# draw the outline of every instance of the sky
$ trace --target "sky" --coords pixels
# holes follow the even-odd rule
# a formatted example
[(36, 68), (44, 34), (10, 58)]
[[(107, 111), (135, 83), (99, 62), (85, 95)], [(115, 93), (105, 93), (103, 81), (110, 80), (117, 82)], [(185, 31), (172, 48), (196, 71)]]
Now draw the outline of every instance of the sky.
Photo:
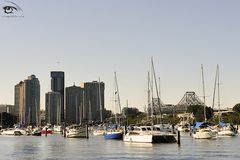
[[(14, 13), (23, 16), (15, 17), (6, 17), (2, 8), (0, 22), (0, 104), (14, 104), (14, 85), (25, 79), (31, 74), (35, 74), (40, 81), (41, 89), (41, 108), (45, 109), (45, 93), (50, 91), (50, 71), (60, 70), (65, 72), (65, 86), (78, 85), (82, 82), (87, 82), (100, 79), (105, 83), (105, 107), (114, 111), (113, 98), (114, 72), (117, 73), (119, 91), (122, 107), (126, 106), (127, 99), (129, 106), (136, 107), (143, 111), (147, 101), (147, 73), (150, 69), (150, 60), (153, 56), (156, 73), (161, 80), (161, 99), (166, 104), (177, 104), (181, 99), (186, 91), (195, 91), (199, 98), (203, 97), (201, 73), (201, 64), (204, 64), (204, 71), (207, 105), (212, 105), (214, 82), (217, 63), (220, 68), (220, 99), (222, 108), (231, 107), (240, 102), (240, 72), (239, 68), (240, 50), (240, 9), (239, 11), (240, 1), (236, 0), (203, 0), (199, 1), (187, 0), (83, 0), (11, 0), (23, 10)], [(1, 0), (0, 3), (3, 7), (7, 1)]]

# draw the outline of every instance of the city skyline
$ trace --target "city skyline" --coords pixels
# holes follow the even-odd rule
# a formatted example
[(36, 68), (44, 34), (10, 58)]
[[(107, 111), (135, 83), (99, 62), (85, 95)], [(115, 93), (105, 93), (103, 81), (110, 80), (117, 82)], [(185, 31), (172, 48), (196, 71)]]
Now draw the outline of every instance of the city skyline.
[(202, 100), (201, 63), (204, 67), (207, 105), (211, 106), (216, 68), (218, 63), (220, 67), (220, 95), (222, 107), (231, 107), (240, 102), (239, 68), (238, 64), (240, 49), (238, 43), (240, 39), (240, 24), (237, 20), (240, 14), (238, 7), (240, 2), (236, 1), (227, 2), (219, 0), (195, 2), (189, 0), (173, 1), (114, 1), (107, 0), (101, 1), (84, 1), (74, 0), (70, 2), (53, 0), (50, 2), (45, 0), (37, 2), (16, 0), (17, 4), (22, 8), (24, 17), (14, 18), (0, 18), (1, 27), (0, 34), (5, 38), (0, 40), (0, 57), (2, 61), (0, 71), (1, 76), (0, 85), (0, 104), (14, 104), (14, 85), (27, 76), (33, 74), (37, 76), (41, 84), (41, 109), (45, 109), (45, 94), (51, 90), (51, 84), (49, 80), (50, 71), (60, 70), (65, 72), (65, 87), (71, 86), (75, 83), (78, 87), (81, 82), (89, 82), (100, 79), (105, 83), (105, 107), (114, 111), (113, 96), (114, 72), (117, 71), (121, 104), (124, 108), (127, 99), (130, 106), (137, 107), (142, 111), (147, 102), (147, 73), (150, 69), (150, 58), (153, 57), (157, 76), (161, 78), (161, 99), (166, 104), (177, 104), (187, 91), (194, 91)]

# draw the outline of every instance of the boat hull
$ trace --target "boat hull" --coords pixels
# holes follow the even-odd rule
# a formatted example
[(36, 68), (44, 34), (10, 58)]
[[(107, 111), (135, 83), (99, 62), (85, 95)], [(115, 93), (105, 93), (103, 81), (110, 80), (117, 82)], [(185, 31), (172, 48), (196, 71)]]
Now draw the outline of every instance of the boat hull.
[(1, 135), (2, 134), (3, 135), (16, 135), (14, 136), (26, 135), (26, 131), (24, 130), (16, 129), (12, 129), (14, 130), (8, 130), (2, 131)]
[(101, 130), (96, 130), (98, 131), (93, 131), (93, 135), (96, 136), (103, 136), (105, 133), (104, 129), (103, 131)]
[(122, 132), (118, 132), (114, 133), (113, 132), (109, 133), (108, 132), (104, 135), (105, 139), (122, 139), (123, 137), (123, 133)]
[(176, 137), (175, 139), (174, 135), (132, 135), (126, 134), (124, 137), (124, 141), (126, 142), (130, 142), (147, 143), (175, 143), (176, 141)]
[(196, 132), (192, 134), (193, 136), (193, 138), (198, 139), (210, 139), (214, 137), (213, 133), (211, 132)]
[(71, 133), (67, 133), (66, 136), (68, 138), (87, 138), (86, 132), (75, 132)]
[(80, 127), (76, 128), (68, 129), (66, 132), (66, 137), (69, 138), (88, 138), (88, 134), (86, 128), (84, 127)]
[(63, 131), (62, 126), (55, 126), (53, 127), (54, 133), (61, 133)]
[(236, 135), (233, 131), (229, 131), (225, 130), (227, 131), (220, 131), (218, 132), (218, 136), (231, 136), (229, 137), (234, 136)]
[(50, 130), (45, 131), (47, 130), (43, 130), (42, 129), (41, 134), (47, 134), (45, 133), (49, 134), (53, 134), (53, 132), (54, 131)]
[(43, 134), (40, 132), (36, 132), (31, 134), (33, 135), (31, 136), (41, 136)]

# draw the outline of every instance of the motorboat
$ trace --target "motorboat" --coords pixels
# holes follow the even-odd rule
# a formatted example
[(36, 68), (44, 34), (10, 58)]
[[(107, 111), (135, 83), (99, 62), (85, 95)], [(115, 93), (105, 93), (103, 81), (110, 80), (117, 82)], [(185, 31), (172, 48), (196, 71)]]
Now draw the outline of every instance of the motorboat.
[(142, 126), (138, 127), (132, 127), (124, 137), (124, 139), (123, 137), (124, 142), (132, 142), (149, 143), (175, 143), (176, 141), (175, 135), (168, 132), (162, 131), (161, 130), (159, 127), (149, 126)]
[(66, 137), (69, 138), (88, 138), (88, 131), (86, 127), (84, 126), (76, 125), (72, 125), (67, 127), (66, 128)]

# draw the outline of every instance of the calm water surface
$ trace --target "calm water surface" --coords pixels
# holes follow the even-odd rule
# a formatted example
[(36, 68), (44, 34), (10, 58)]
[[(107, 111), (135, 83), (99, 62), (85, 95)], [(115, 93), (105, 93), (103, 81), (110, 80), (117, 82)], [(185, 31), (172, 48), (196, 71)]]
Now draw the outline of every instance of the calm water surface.
[(20, 136), (21, 137), (0, 136), (0, 159), (6, 160), (19, 159), (29, 160), (32, 159), (86, 159), (124, 159), (167, 159), (165, 160), (174, 159), (212, 159), (240, 159), (239, 145), (240, 143), (240, 136), (232, 137), (218, 138), (214, 140), (195, 140), (187, 134), (183, 134), (181, 138), (181, 146), (179, 147), (176, 143), (172, 144), (146, 144), (130, 143), (114, 140), (106, 140), (102, 137), (91, 137), (88, 139), (66, 139), (59, 135), (51, 135), (47, 137), (43, 136), (42, 137)]

